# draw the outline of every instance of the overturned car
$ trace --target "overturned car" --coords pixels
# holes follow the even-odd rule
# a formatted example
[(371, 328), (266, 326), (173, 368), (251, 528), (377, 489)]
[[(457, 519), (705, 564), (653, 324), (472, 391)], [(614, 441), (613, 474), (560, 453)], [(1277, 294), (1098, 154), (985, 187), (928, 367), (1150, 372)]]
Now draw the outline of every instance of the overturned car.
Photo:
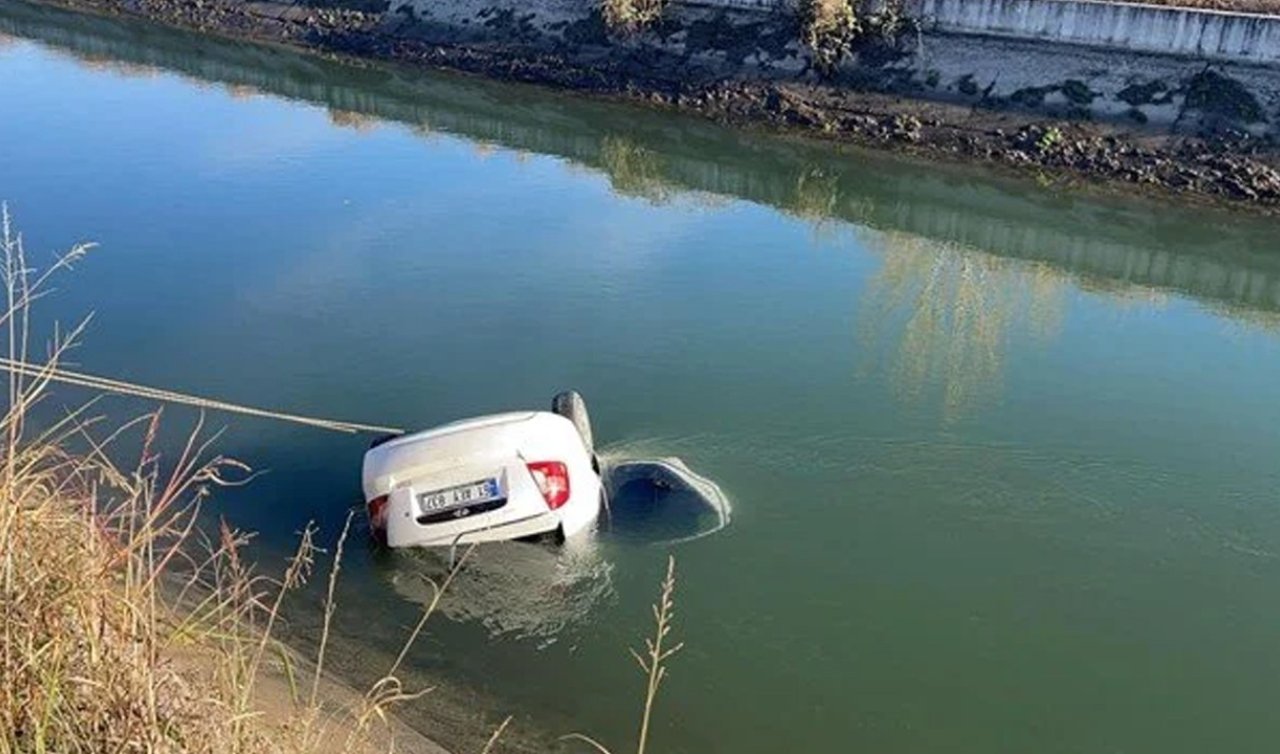
[(605, 504), (605, 492), (594, 451), (589, 418), (581, 395), (571, 391), (556, 395), (550, 411), (515, 412), (478, 417), (411, 434), (377, 440), (364, 457), (362, 480), (370, 524), (375, 536), (392, 547), (445, 546), (525, 538), (548, 534), (567, 539), (593, 526)]
[(675, 542), (721, 530), (729, 521), (729, 501), (716, 484), (692, 472), (677, 458), (640, 460), (597, 456), (590, 420), (582, 396), (570, 390), (554, 397), (551, 410), (504, 413), (463, 420), (413, 434), (381, 438), (365, 454), (362, 485), (373, 535), (391, 547), (455, 547), (462, 544), (550, 537), (563, 541), (595, 529), (598, 521), (610, 515), (623, 528), (622, 537)]

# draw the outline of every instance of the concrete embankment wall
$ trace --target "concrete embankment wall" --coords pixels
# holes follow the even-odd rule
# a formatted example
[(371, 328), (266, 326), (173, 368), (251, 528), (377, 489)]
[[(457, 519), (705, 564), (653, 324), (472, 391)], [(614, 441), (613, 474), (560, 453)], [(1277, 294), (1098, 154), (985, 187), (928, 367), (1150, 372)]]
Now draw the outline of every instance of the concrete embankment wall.
[[(1213, 60), (1270, 63), (1280, 62), (1280, 17), (1169, 6), (1104, 2), (1093, 0), (905, 0), (907, 15), (920, 21), (926, 31), (994, 36), (1170, 55), (1181, 55)], [(767, 11), (791, 11), (798, 0), (679, 0), (686, 5)]]
[(1122, 50), (1197, 57), (1207, 59), (1266, 63), (1280, 62), (1280, 17), (1147, 5), (1076, 0), (910, 0), (910, 11), (928, 30), (1042, 40)]
[(1280, 65), (1203, 60), (1179, 55), (1160, 55), (1098, 46), (1070, 45), (987, 35), (934, 32), (923, 33), (909, 58), (894, 63), (927, 95), (989, 107), (1042, 112), (1052, 116), (1126, 122), (1136, 127), (1193, 134), (1208, 130), (1246, 132), (1258, 136), (1280, 136)]
[[(1052, 116), (1128, 122), (1136, 126), (1187, 133), (1221, 129), (1280, 137), (1280, 17), (1088, 0), (905, 0), (906, 14), (920, 23), (921, 34), (903, 44), (899, 58), (877, 63), (893, 86), (919, 96), (963, 102), (985, 107), (1041, 112)], [(752, 11), (791, 13), (797, 0), (680, 0), (685, 5), (750, 15)], [(867, 60), (859, 60), (849, 70), (866, 75)]]

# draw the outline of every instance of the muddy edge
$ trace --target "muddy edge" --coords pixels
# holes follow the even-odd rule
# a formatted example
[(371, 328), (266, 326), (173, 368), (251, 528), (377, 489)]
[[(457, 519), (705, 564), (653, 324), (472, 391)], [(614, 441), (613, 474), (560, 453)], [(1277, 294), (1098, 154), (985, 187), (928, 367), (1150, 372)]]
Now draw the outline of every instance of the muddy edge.
[[(502, 40), (472, 36), (442, 24), (414, 24), (414, 33), (404, 33), (387, 12), (237, 0), (25, 0), (35, 4), (101, 14), (141, 18), (190, 30), (240, 39), (277, 43), (348, 57), (408, 63), (545, 86), (694, 113), (733, 126), (754, 126), (956, 162), (977, 162), (1028, 175), (1043, 183), (1092, 185), (1228, 206), (1268, 214), (1280, 213), (1280, 149), (1275, 144), (1230, 133), (1196, 137), (1145, 132), (1103, 122), (1051, 119), (1015, 110), (939, 102), (868, 89), (846, 79), (838, 85), (823, 83), (810, 73), (788, 80), (751, 79), (655, 52), (654, 48), (611, 39), (600, 24), (583, 24), (582, 43), (554, 48), (522, 42), (518, 20)], [(733, 39), (712, 39), (710, 44), (733, 45)], [(660, 27), (645, 34), (671, 34)]]

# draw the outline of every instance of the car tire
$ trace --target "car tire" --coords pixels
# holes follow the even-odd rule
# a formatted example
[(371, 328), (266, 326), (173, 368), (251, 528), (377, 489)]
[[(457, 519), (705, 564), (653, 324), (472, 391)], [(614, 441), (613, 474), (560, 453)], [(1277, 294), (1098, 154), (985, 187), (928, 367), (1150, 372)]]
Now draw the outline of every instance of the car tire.
[(593, 434), (588, 412), (584, 399), (577, 391), (570, 390), (558, 394), (553, 398), (552, 405), (553, 412), (571, 421), (577, 430), (579, 435), (588, 454), (595, 464), (595, 455)]

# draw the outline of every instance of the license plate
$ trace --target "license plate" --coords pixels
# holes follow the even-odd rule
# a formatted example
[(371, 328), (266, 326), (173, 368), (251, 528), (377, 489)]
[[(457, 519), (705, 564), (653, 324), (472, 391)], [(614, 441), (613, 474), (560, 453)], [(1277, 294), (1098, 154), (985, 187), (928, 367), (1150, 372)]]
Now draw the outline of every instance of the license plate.
[(418, 498), (422, 514), (428, 514), (459, 507), (463, 507), (493, 500), (501, 497), (497, 479), (488, 479), (481, 481), (421, 494)]

